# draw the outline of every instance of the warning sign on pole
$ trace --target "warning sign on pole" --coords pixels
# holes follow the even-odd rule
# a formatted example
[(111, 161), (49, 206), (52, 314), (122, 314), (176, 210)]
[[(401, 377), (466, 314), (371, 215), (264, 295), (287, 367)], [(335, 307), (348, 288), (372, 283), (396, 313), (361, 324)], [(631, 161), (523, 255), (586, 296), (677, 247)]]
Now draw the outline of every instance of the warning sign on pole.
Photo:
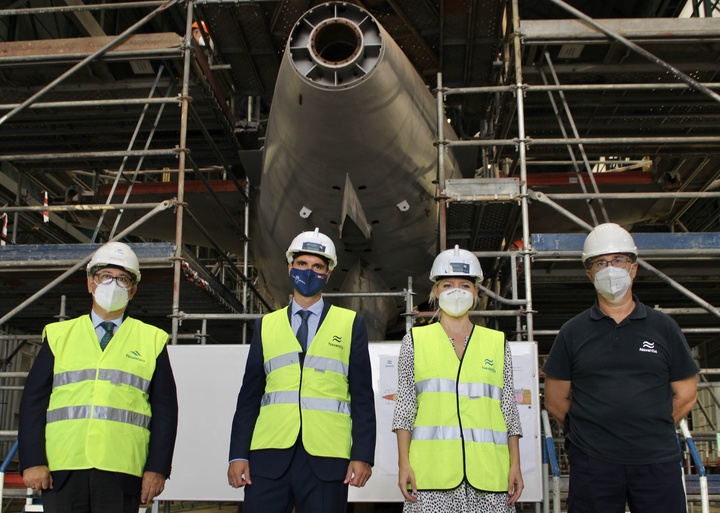
[(0, 234), (0, 245), (4, 246), (5, 244), (6, 246), (7, 236), (7, 214), (3, 212), (0, 216), (0, 217), (3, 221), (2, 228), (2, 230)]
[[(43, 214), (43, 221), (46, 223), (50, 222), (49, 221), (49, 211), (44, 209)], [(43, 202), (43, 204), (46, 208), (48, 205), (48, 195), (47, 191), (43, 191), (44, 197)]]

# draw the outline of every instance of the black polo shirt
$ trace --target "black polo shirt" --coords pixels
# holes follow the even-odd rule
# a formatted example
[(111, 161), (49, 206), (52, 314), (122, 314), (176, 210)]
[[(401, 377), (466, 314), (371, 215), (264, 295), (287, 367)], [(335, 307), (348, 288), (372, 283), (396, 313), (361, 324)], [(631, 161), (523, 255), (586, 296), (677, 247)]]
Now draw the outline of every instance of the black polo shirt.
[(619, 324), (602, 312), (597, 304), (565, 323), (558, 334), (543, 369), (546, 374), (560, 380), (572, 381), (571, 409), (567, 417), (566, 434), (573, 444), (588, 455), (607, 462), (621, 464), (651, 464), (679, 460), (680, 454), (672, 413), (672, 397), (671, 382), (682, 380), (698, 373), (699, 369), (692, 357), (689, 347), (677, 323), (667, 315), (647, 307), (633, 295), (636, 305), (632, 313)]

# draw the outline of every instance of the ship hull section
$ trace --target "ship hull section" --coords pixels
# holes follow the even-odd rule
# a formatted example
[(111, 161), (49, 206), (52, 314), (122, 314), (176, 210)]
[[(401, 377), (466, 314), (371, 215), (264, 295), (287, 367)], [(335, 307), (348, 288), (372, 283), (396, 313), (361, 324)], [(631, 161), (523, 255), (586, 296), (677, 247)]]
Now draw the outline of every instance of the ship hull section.
[[(294, 30), (280, 68), (267, 130), (255, 238), (263, 253), (258, 263), (274, 299), (285, 301), (290, 291), (284, 254), (287, 245), (297, 233), (318, 227), (336, 242), (339, 262), (329, 287), (339, 290), (347, 273), (358, 260), (381, 277), (390, 290), (403, 290), (410, 275), (423, 290), (428, 287), (427, 274), (437, 249), (437, 211), (435, 181), (437, 177), (436, 108), (435, 99), (397, 45), (379, 24), (373, 22), (373, 34), (361, 39), (366, 43), (371, 40), (377, 55), (371, 60), (372, 67), (353, 80), (341, 78), (342, 86), (327, 81), (332, 69), (319, 80), (313, 77), (303, 49), (293, 51), (293, 45), (305, 37)], [(350, 183), (370, 228), (367, 243), (344, 243), (339, 228), (342, 224), (344, 187)], [(453, 160), (446, 153), (448, 179), (454, 175)], [(447, 125), (444, 130), (454, 136)]]

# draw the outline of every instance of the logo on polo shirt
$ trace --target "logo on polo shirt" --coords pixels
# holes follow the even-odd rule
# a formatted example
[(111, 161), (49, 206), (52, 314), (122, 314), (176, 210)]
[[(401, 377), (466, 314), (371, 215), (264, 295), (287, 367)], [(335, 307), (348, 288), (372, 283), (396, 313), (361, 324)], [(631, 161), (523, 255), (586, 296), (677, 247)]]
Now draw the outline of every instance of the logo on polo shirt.
[(640, 352), (646, 352), (653, 353), (657, 354), (658, 352), (655, 348), (655, 342), (643, 341), (642, 345), (639, 349)]

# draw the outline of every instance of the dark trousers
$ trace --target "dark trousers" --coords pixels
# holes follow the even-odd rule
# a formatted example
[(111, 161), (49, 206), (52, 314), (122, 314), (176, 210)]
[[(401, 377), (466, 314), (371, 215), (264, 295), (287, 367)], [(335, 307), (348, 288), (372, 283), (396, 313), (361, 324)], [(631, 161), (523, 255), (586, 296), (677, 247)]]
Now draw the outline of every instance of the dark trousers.
[(253, 475), (250, 467), (250, 473), (253, 484), (245, 486), (244, 495), (243, 513), (290, 513), (295, 506), (297, 513), (344, 513), (347, 508), (348, 485), (344, 484), (342, 480), (336, 481), (322, 481), (315, 476), (309, 464), (307, 453), (299, 442), (287, 471), (277, 479), (270, 479)]
[(140, 500), (140, 494), (127, 495), (123, 490), (120, 480), (114, 473), (93, 469), (87, 470), (76, 470), (71, 472), (59, 490), (46, 490), (42, 492), (43, 510), (47, 513), (138, 513)]
[(632, 513), (687, 513), (686, 499), (682, 482), (682, 471), (679, 461), (666, 463), (645, 465), (621, 465), (604, 462), (590, 457), (568, 442), (567, 446), (570, 469), (568, 502), (568, 513), (625, 513), (626, 502)]

